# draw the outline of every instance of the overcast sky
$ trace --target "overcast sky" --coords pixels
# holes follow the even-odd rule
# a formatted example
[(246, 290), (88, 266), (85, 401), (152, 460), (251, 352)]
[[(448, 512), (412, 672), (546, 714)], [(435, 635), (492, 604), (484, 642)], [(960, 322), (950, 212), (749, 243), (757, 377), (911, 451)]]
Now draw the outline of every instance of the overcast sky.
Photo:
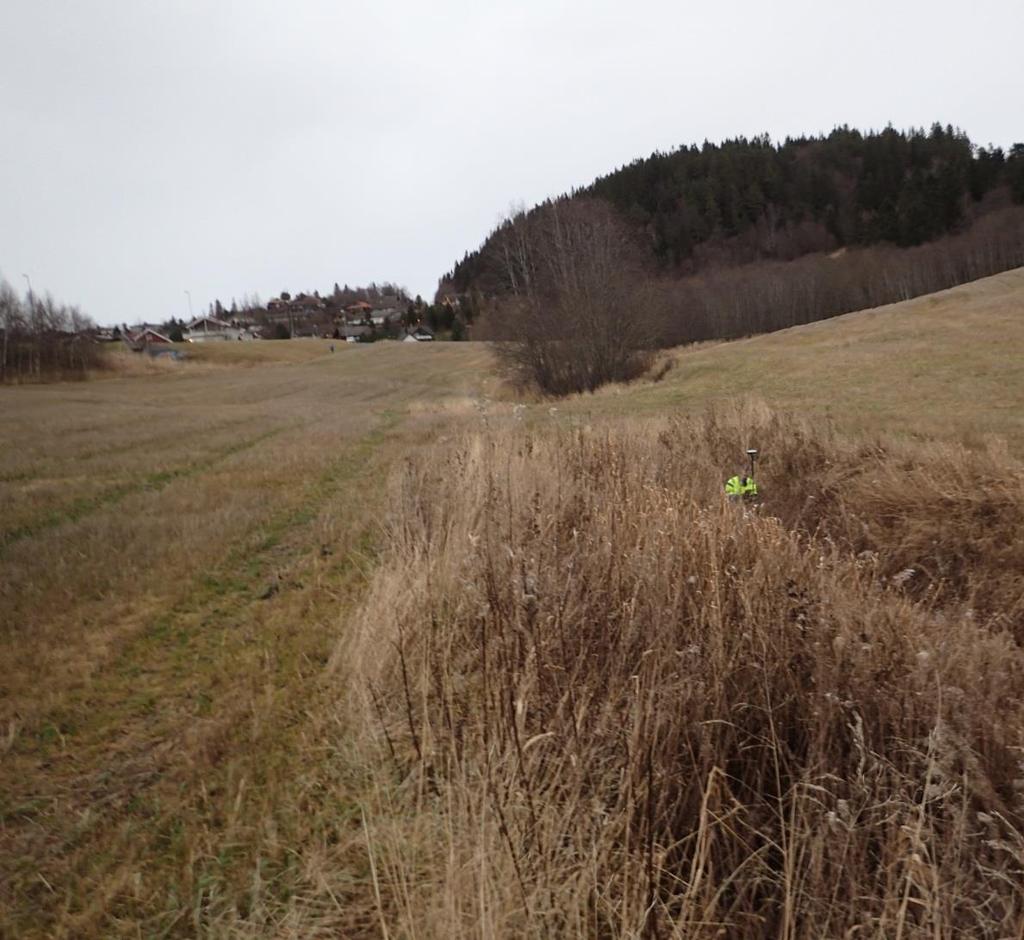
[(22, 291), (26, 272), (36, 290), (48, 290), (105, 323), (188, 316), (188, 289), (195, 309), (256, 291), (264, 301), (282, 290), (330, 290), (333, 284), (393, 280), (428, 298), (454, 260), (478, 244), (510, 205), (556, 195), (655, 149), (768, 131), (774, 138), (829, 130), (840, 122), (866, 128), (954, 123), (979, 143), (1007, 146), (1024, 138), (1023, 0), (867, 0), (841, 4), (818, 0), (762, 0), (755, 2), (488, 0), (373, 0), (0, 0), (0, 274)]

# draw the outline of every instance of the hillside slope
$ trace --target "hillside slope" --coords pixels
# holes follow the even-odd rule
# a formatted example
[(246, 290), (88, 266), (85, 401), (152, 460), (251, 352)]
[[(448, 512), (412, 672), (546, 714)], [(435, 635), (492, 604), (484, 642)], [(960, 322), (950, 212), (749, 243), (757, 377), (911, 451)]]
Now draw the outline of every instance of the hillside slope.
[(780, 408), (832, 416), (848, 427), (977, 441), (982, 434), (1004, 435), (1017, 453), (1024, 449), (1024, 373), (1019, 352), (1024, 348), (1024, 267), (919, 298), (743, 340), (697, 346), (674, 351), (675, 366), (662, 382), (615, 388), (575, 399), (568, 407), (593, 412), (660, 412), (701, 407), (708, 401), (755, 395)]

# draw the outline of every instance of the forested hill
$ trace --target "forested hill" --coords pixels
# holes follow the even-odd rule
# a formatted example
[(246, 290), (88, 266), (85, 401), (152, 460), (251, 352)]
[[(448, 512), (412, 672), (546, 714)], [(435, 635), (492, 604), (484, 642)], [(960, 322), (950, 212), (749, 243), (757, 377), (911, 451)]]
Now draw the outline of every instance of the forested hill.
[[(611, 203), (651, 249), (652, 257), (663, 271), (689, 275), (709, 266), (734, 265), (762, 259), (790, 260), (808, 253), (875, 244), (918, 245), (965, 228), (979, 215), (1012, 202), (1024, 203), (1024, 144), (1015, 144), (1008, 153), (997, 147), (976, 147), (962, 131), (936, 124), (929, 130), (862, 132), (842, 126), (826, 136), (791, 138), (778, 145), (765, 136), (685, 147), (639, 159), (564, 198), (598, 197)], [(493, 232), (479, 249), (466, 255), (443, 280), (442, 289), (456, 292), (501, 290), (499, 282), (491, 280)]]

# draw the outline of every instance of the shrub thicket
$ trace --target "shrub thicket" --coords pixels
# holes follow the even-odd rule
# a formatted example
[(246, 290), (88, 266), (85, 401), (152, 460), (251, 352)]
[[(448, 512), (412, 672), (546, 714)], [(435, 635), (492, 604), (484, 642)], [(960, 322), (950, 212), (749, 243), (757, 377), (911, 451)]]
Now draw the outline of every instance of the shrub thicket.
[[(969, 231), (914, 248), (883, 246), (856, 249), (833, 256), (816, 254), (789, 261), (768, 261), (712, 270), (681, 279), (650, 276), (634, 255), (616, 264), (615, 275), (603, 281), (600, 323), (606, 324), (607, 345), (624, 357), (627, 353), (708, 340), (734, 338), (768, 332), (917, 297), (1024, 265), (1024, 208), (1007, 208), (982, 217)], [(554, 297), (548, 294), (527, 305), (515, 292), (492, 301), (477, 337), (516, 341), (502, 348), (505, 361), (560, 364), (566, 372), (585, 369), (596, 334), (589, 324), (573, 316), (576, 309), (592, 309), (576, 302), (582, 292), (566, 291)], [(503, 231), (502, 239), (525, 241), (521, 257), (544, 256), (549, 250), (540, 229), (547, 215), (519, 216)], [(543, 370), (519, 367), (512, 372), (552, 395), (592, 388), (594, 383), (550, 381)], [(618, 380), (630, 379), (650, 363), (643, 351), (634, 360), (638, 367), (623, 371)], [(630, 235), (619, 229), (627, 245)], [(553, 348), (560, 354), (544, 358)]]
[(667, 346), (713, 339), (727, 339), (774, 331), (855, 311), (907, 300), (1024, 265), (1024, 208), (1008, 208), (983, 217), (966, 232), (913, 248), (882, 246), (852, 250), (835, 256), (811, 255), (792, 261), (766, 261), (734, 268), (718, 269), (680, 280), (659, 280), (654, 294), (659, 326), (659, 344)]

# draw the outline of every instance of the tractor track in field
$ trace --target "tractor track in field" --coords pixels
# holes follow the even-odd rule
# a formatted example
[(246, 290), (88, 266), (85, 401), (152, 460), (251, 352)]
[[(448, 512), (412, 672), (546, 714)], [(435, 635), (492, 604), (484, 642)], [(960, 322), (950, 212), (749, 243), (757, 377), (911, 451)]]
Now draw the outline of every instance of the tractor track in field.
[[(160, 449), (180, 446), (181, 432), (176, 431), (172, 434), (164, 433), (147, 437), (139, 437), (126, 444), (111, 446), (96, 445), (77, 453), (65, 456), (41, 455), (36, 463), (24, 469), (10, 472), (0, 472), (0, 484), (18, 483), (33, 480), (60, 471), (63, 465), (78, 464), (100, 457), (106, 458), (139, 452), (152, 453), (152, 448)], [(197, 429), (194, 433), (213, 434), (237, 425), (237, 420), (231, 419)], [(68, 434), (75, 429), (69, 429)]]
[[(241, 808), (261, 790), (262, 761), (281, 763), (291, 740), (282, 730), (302, 720), (301, 696), (318, 683), (333, 637), (332, 591), (323, 591), (324, 583), (335, 584), (337, 596), (356, 593), (365, 552), (366, 520), (340, 533), (338, 546), (318, 545), (313, 533), (320, 509), (352, 484), (362, 484), (378, 446), (396, 420), (393, 414), (384, 416), (384, 426), (353, 442), (306, 490), (302, 498), (262, 527), (263, 537), (253, 552), (234, 551), (215, 571), (196, 575), (187, 599), (138, 630), (90, 684), (14, 740), (0, 767), (0, 866), (7, 873), (0, 891), (0, 908), (26, 916), (25, 899), (33, 899), (30, 919), (9, 921), (0, 913), (0, 936), (42, 936), (111, 935), (110, 911), (127, 907), (134, 922), (159, 935), (195, 935), (198, 914), (185, 924), (176, 900), (187, 894), (189, 907), (216, 906), (209, 882), (228, 877), (233, 848), (225, 859), (211, 840), (231, 834)], [(262, 680), (271, 707), (261, 721), (265, 748), (241, 741), (250, 729), (253, 686)], [(90, 882), (114, 883), (134, 865), (136, 873), (123, 885), (125, 896), (100, 902), (90, 896)], [(302, 631), (288, 624), (288, 613), (299, 599), (315, 612), (306, 614)]]
[(148, 474), (138, 479), (114, 486), (96, 495), (77, 498), (45, 512), (39, 519), (0, 533), (0, 558), (11, 547), (17, 543), (63, 524), (78, 522), (98, 511), (114, 505), (134, 494), (146, 491), (158, 492), (172, 483), (193, 477), (240, 453), (244, 452), (281, 433), (285, 428), (275, 428), (233, 444), (199, 460), (188, 462), (177, 467)]

